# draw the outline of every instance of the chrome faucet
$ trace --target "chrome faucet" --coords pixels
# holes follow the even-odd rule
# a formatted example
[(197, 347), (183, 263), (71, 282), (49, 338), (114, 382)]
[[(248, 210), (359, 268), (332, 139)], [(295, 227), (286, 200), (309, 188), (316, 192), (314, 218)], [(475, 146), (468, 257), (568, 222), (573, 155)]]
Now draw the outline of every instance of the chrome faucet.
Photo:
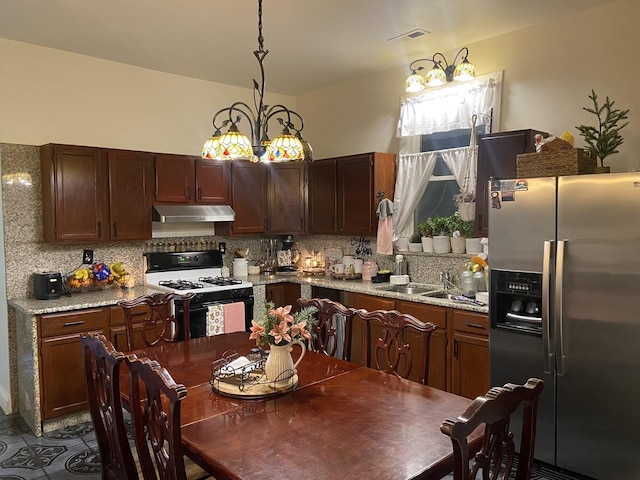
[(441, 271), (440, 274), (440, 278), (443, 288), (443, 289), (446, 293), (449, 289), (453, 287), (453, 283), (451, 281), (450, 271)]

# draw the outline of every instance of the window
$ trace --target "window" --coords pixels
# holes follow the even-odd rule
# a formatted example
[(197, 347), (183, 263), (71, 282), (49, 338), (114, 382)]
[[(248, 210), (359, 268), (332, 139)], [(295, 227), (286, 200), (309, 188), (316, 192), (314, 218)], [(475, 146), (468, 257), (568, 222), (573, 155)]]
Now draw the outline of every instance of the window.
[[(424, 192), (414, 212), (414, 225), (416, 226), (428, 218), (438, 215), (444, 217), (453, 215), (456, 210), (456, 206), (453, 198), (460, 190), (458, 183), (441, 156), (438, 156), (434, 171)], [(442, 150), (451, 148), (468, 146), (470, 142), (471, 129), (460, 129), (446, 132), (439, 132), (421, 136), (421, 152)]]

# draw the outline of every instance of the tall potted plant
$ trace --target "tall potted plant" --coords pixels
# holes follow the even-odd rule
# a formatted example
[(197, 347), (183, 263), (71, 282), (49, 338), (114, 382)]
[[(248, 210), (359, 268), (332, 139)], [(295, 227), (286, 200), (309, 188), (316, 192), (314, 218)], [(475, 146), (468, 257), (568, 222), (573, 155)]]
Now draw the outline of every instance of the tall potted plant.
[(593, 103), (593, 107), (583, 107), (584, 110), (597, 116), (598, 122), (597, 127), (585, 125), (580, 125), (576, 127), (579, 131), (580, 135), (584, 137), (588, 150), (600, 160), (600, 166), (594, 169), (594, 173), (607, 173), (611, 170), (609, 166), (604, 167), (604, 159), (609, 156), (618, 152), (618, 147), (623, 143), (623, 139), (619, 132), (630, 122), (620, 123), (628, 118), (629, 109), (625, 110), (614, 108), (615, 102), (611, 100), (607, 96), (604, 103), (601, 106), (598, 101), (597, 95), (593, 89), (589, 97)]
[(421, 234), (421, 238), (422, 248), (423, 252), (431, 253), (434, 251), (433, 246), (433, 234), (432, 219), (428, 217), (428, 219), (418, 224), (418, 230)]
[(476, 207), (475, 198), (475, 194), (467, 191), (462, 191), (453, 197), (461, 217), (465, 221), (475, 221), (475, 211)]
[(449, 223), (449, 230), (451, 237), (450, 241), (451, 243), (451, 248), (453, 253), (465, 253), (466, 249), (466, 240), (467, 236), (472, 236), (473, 232), (473, 222), (469, 222), (462, 219), (459, 211), (457, 211), (448, 219)]
[(431, 221), (433, 236), (434, 253), (447, 253), (451, 252), (450, 233), (450, 217), (444, 217), (437, 215), (430, 219)]

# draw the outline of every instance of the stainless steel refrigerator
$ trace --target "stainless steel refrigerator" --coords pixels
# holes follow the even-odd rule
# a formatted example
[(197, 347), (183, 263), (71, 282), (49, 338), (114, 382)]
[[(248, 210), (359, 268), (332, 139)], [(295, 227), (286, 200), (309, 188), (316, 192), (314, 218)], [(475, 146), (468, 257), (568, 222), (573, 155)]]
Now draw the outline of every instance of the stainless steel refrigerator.
[(490, 384), (521, 383), (531, 376), (544, 379), (545, 387), (540, 401), (535, 456), (538, 460), (597, 479), (640, 480), (640, 177), (640, 172), (490, 181), (489, 220), (490, 270)]

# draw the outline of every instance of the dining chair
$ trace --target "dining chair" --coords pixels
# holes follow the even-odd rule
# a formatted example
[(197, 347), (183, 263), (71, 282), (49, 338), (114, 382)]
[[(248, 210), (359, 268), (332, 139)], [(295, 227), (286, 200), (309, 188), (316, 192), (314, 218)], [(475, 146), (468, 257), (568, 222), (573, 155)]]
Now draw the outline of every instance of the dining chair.
[(126, 358), (123, 353), (116, 351), (111, 343), (104, 335), (97, 333), (85, 333), (80, 336), (83, 355), (83, 361), (88, 397), (89, 409), (98, 445), (102, 468), (102, 480), (139, 479), (134, 458), (126, 435), (120, 391), (120, 368)]
[[(195, 296), (194, 292), (182, 294), (173, 292), (167, 293), (159, 293), (144, 295), (128, 301), (121, 301), (117, 304), (124, 309), (127, 346), (128, 352), (136, 348), (135, 333), (139, 328), (144, 345), (148, 347), (164, 342), (174, 342), (179, 339), (190, 340), (189, 301)], [(183, 301), (182, 332), (180, 332), (180, 326), (175, 316), (173, 306), (175, 301)], [(143, 305), (147, 306), (149, 311), (134, 311), (135, 308)], [(142, 314), (145, 318), (141, 323), (137, 317)]]
[[(478, 472), (482, 473), (482, 478), (489, 478), (497, 480), (530, 480), (535, 443), (538, 400), (544, 386), (544, 381), (531, 377), (524, 385), (507, 384), (502, 387), (493, 387), (483, 396), (477, 397), (467, 409), (457, 419), (447, 418), (440, 427), (441, 431), (452, 439), (454, 459), (453, 480), (466, 480), (475, 479)], [(515, 447), (513, 435), (510, 431), (510, 417), (522, 403), (522, 427), (519, 452), (515, 477), (511, 477), (514, 463)], [(480, 451), (471, 458), (467, 438), (480, 425), (484, 425), (484, 437)]]
[(429, 344), (431, 336), (436, 327), (433, 323), (421, 321), (409, 314), (402, 314), (395, 310), (376, 310), (370, 311), (359, 309), (355, 312), (364, 321), (363, 336), (363, 353), (365, 357), (365, 365), (404, 378), (418, 382), (426, 385), (428, 381), (429, 359)]
[(144, 480), (188, 480), (194, 478), (209, 478), (208, 474), (198, 466), (183, 456), (180, 419), (181, 401), (188, 395), (185, 385), (176, 384), (169, 372), (156, 361), (145, 358), (139, 359), (134, 353), (125, 357), (129, 370), (131, 405), (138, 405), (140, 408), (132, 408), (131, 413), (134, 435), (140, 470)]
[[(298, 302), (301, 308), (314, 307), (317, 309), (316, 315), (317, 322), (313, 327), (314, 338), (310, 339), (309, 346), (310, 350), (323, 353), (329, 356), (337, 356), (343, 360), (350, 361), (352, 320), (356, 309), (348, 308), (339, 303), (326, 298), (322, 299), (317, 298), (311, 299), (298, 298)], [(344, 317), (344, 325), (335, 318), (335, 314)]]

